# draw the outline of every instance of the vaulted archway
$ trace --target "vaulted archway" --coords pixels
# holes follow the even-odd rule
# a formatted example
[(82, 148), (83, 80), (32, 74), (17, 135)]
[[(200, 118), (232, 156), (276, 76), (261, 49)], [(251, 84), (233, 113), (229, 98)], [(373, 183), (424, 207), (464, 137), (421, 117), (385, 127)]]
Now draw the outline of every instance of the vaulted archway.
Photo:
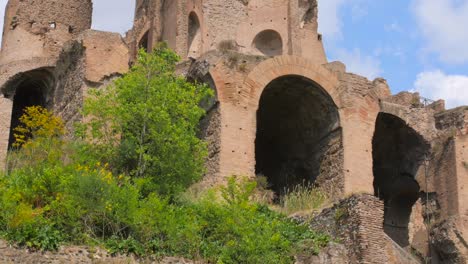
[(277, 194), (281, 195), (291, 190), (298, 185), (321, 185), (336, 177), (340, 172), (342, 158), (339, 153), (342, 148), (341, 131), (338, 110), (332, 99), (318, 84), (307, 78), (295, 75), (289, 75), (276, 78), (268, 84), (262, 93), (257, 113), (257, 128), (255, 144), (256, 174), (266, 176), (271, 187)]
[(38, 106), (47, 107), (48, 101), (48, 97), (52, 91), (54, 83), (54, 79), (51, 73), (47, 70), (36, 70), (25, 73), (18, 77), (18, 79), (7, 87), (5, 92), (7, 97), (13, 98), (13, 107), (12, 111), (8, 147), (10, 150), (13, 146), (14, 140), (14, 130), (20, 123), (20, 118), (24, 113), (25, 108), (32, 106)]
[(149, 30), (145, 32), (145, 33), (141, 38), (138, 43), (138, 49), (144, 49), (146, 53), (150, 51), (150, 45), (149, 47), (150, 42), (149, 35), (150, 35)]
[(375, 195), (384, 201), (385, 208), (384, 213), (384, 229), (385, 233), (401, 246), (405, 247), (409, 245), (409, 232), (408, 227), (413, 206), (419, 198), (420, 186), (416, 180), (416, 176), (424, 160), (430, 149), (430, 145), (415, 130), (410, 127), (401, 119), (393, 115), (384, 113), (380, 113), (377, 118), (375, 132), (372, 143), (373, 147), (373, 157), (374, 189)]
[(189, 16), (188, 23), (188, 57), (198, 58), (201, 54), (202, 50), (202, 37), (200, 21), (196, 13), (195, 12), (191, 12)]

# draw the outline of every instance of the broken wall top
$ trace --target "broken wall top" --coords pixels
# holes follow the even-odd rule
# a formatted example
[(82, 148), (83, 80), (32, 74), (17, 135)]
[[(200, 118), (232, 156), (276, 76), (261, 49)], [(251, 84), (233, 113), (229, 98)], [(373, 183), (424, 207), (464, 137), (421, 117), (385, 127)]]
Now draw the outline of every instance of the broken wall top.
[(44, 58), (57, 57), (62, 48), (64, 43), (70, 40), (81, 32), (91, 27), (92, 13), (92, 4), (91, 0), (63, 0), (59, 1), (47, 0), (10, 0), (6, 8), (2, 47), (0, 57), (0, 65), (5, 65), (13, 62), (33, 60), (39, 58)]
[[(127, 41), (133, 43), (133, 51), (135, 55), (140, 43), (150, 43), (148, 49), (154, 47), (154, 43), (164, 41), (183, 58), (191, 57), (196, 58), (209, 51), (218, 49), (230, 42), (242, 53), (267, 56), (288, 55), (294, 55), (308, 58), (319, 64), (327, 63), (320, 35), (317, 31), (318, 4), (316, 0), (266, 0), (175, 0), (171, 1), (151, 0), (140, 0), (136, 2), (135, 21), (134, 28), (130, 31), (131, 39)], [(149, 37), (148, 41), (142, 41), (144, 37)]]

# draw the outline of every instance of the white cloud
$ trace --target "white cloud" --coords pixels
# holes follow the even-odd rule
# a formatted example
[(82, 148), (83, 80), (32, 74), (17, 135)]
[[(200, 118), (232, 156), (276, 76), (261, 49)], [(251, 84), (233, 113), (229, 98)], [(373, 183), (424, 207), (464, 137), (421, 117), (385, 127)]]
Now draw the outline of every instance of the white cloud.
[(318, 16), (319, 24), (319, 32), (323, 34), (326, 38), (340, 38), (342, 35), (342, 29), (343, 25), (342, 18), (340, 12), (344, 7), (350, 8), (351, 12), (351, 17), (353, 21), (358, 20), (368, 14), (367, 6), (368, 6), (370, 0), (318, 0), (318, 4), (319, 12)]
[(424, 48), (429, 51), (438, 53), (441, 60), (447, 63), (463, 63), (468, 62), (468, 49), (465, 47), (468, 42), (468, 31), (464, 28), (468, 23), (468, 0), (413, 0), (413, 10), (420, 28), (427, 41), (427, 46)]
[(339, 15), (339, 10), (346, 1), (344, 0), (319, 0), (318, 6), (319, 10), (318, 16), (319, 22), (319, 31), (325, 36), (329, 38), (340, 37), (341, 35), (342, 23), (341, 19)]
[(370, 79), (375, 79), (373, 78), (379, 77), (382, 72), (380, 61), (375, 57), (366, 55), (362, 55), (360, 50), (356, 49), (349, 51), (343, 49), (339, 49), (335, 54), (335, 58), (343, 62), (347, 67), (347, 71), (350, 72), (362, 75)]
[(424, 97), (435, 100), (442, 99), (446, 100), (446, 104), (447, 108), (457, 107), (463, 105), (468, 105), (468, 76), (460, 75), (450, 75), (446, 74), (440, 70), (433, 71), (430, 71), (419, 73), (414, 84), (414, 90), (420, 93)]

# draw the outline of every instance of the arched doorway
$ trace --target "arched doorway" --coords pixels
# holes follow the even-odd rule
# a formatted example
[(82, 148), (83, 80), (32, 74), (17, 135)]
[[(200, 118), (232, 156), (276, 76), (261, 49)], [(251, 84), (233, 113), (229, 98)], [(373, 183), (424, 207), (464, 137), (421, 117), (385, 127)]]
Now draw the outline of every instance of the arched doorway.
[(47, 98), (52, 90), (54, 82), (52, 74), (46, 70), (39, 70), (35, 71), (29, 72), (20, 77), (13, 89), (7, 89), (15, 94), (10, 95), (13, 99), (13, 106), (11, 120), (8, 149), (13, 148), (14, 138), (14, 130), (20, 123), (20, 118), (24, 113), (25, 108), (32, 106), (38, 106), (47, 107)]
[(195, 12), (191, 12), (189, 16), (188, 31), (188, 57), (198, 58), (201, 54), (202, 50), (202, 37), (199, 18), (198, 17)]
[(138, 44), (138, 48), (140, 49), (144, 49), (146, 53), (147, 52), (150, 50), (149, 43), (149, 31), (150, 30), (146, 31), (142, 38), (140, 40)]
[(339, 119), (338, 109), (329, 95), (319, 86), (314, 82), (302, 76), (288, 75), (276, 79), (268, 84), (261, 95), (257, 116), (257, 128), (255, 144), (256, 166), (256, 175), (265, 175), (273, 191), (280, 195), (288, 192), (298, 185), (324, 184), (335, 178), (341, 173), (340, 169), (342, 165), (342, 136)]
[(256, 35), (254, 39), (252, 44), (252, 48), (258, 53), (267, 56), (272, 56), (270, 57), (282, 55), (283, 51), (283, 42), (280, 34), (273, 30), (264, 30)]
[(401, 246), (405, 247), (409, 245), (409, 234), (408, 227), (413, 206), (419, 198), (420, 187), (415, 178), (430, 148), (429, 144), (416, 131), (411, 128), (402, 120), (396, 116), (384, 113), (380, 113), (377, 118), (375, 132), (372, 143), (373, 147), (373, 159), (374, 187), (375, 195), (384, 201), (385, 206), (384, 215), (384, 229), (385, 233)]

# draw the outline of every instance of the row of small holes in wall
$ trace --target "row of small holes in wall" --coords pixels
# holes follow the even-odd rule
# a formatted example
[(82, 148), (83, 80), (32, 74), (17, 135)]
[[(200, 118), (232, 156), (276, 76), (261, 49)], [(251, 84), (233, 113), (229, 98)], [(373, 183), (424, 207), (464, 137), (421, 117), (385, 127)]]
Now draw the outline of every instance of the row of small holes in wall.
[[(286, 21), (288, 19), (285, 17), (282, 19)], [(250, 23), (251, 26), (253, 26), (253, 23)], [(270, 22), (273, 22), (273, 20), (270, 20)]]

